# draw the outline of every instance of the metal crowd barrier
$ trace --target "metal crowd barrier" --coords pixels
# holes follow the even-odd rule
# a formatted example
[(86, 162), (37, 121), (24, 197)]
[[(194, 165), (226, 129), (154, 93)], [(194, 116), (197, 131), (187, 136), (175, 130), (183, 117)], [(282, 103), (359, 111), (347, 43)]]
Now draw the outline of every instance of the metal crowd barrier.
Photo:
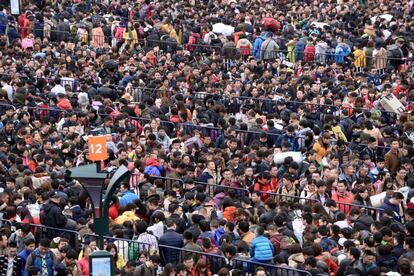
[[(236, 268), (242, 270), (244, 275), (249, 272), (253, 272), (258, 267), (262, 267), (267, 271), (269, 275), (280, 276), (278, 275), (295, 276), (309, 276), (312, 274), (307, 271), (286, 267), (277, 266), (272, 263), (262, 263), (253, 261), (249, 259), (244, 259), (236, 257), (228, 260), (219, 249), (216, 253), (201, 252), (188, 249), (175, 247), (159, 244), (154, 248), (149, 244), (130, 239), (124, 239), (108, 236), (104, 236), (106, 246), (111, 243), (116, 245), (118, 250), (118, 254), (122, 256), (125, 261), (137, 261), (140, 251), (145, 251), (147, 255), (160, 254), (162, 260), (162, 264), (165, 264), (169, 256), (175, 255), (179, 258), (176, 258), (175, 265), (183, 261), (184, 256), (191, 256), (196, 263), (200, 259), (205, 259), (212, 274), (216, 274), (222, 267), (226, 267), (230, 269)], [(63, 229), (59, 229), (42, 225), (29, 224), (37, 229), (37, 232), (44, 232), (45, 229), (58, 230), (63, 233), (67, 233), (70, 235), (79, 235), (78, 231), (74, 231)], [(82, 243), (78, 243), (71, 246), (79, 252), (82, 248)], [(84, 239), (85, 239), (97, 236), (93, 234), (85, 234)], [(7, 220), (1, 219), (2, 223), (12, 223)], [(24, 224), (17, 222), (13, 222), (17, 225)], [(36, 245), (39, 241), (40, 238), (36, 240)], [(55, 237), (47, 237), (51, 239)]]
[[(178, 123), (174, 123), (169, 121), (156, 119), (159, 121), (160, 125), (165, 127), (166, 131), (170, 138), (175, 138), (178, 130), (182, 128), (181, 134), (192, 135), (195, 130), (199, 130), (204, 137), (210, 137), (214, 143), (219, 136), (223, 134), (223, 129), (218, 127), (197, 125), (188, 122)], [(239, 136), (246, 135), (244, 143), (249, 144), (255, 139), (257, 139), (261, 133), (266, 133), (268, 137), (273, 137), (275, 140), (281, 135), (262, 131), (245, 130), (239, 129), (234, 129)], [(129, 117), (137, 121), (144, 127), (150, 123), (152, 119), (141, 117)]]
[[(267, 194), (271, 198), (275, 199), (276, 203), (279, 205), (287, 205), (288, 208), (290, 204), (295, 203), (312, 208), (316, 204), (320, 204), (320, 202), (316, 199), (304, 197), (281, 194), (273, 192), (265, 192), (261, 191), (262, 194)], [(247, 188), (226, 186), (222, 185), (202, 182), (198, 181), (194, 181), (194, 185), (200, 185), (204, 186), (204, 192), (209, 196), (214, 197), (215, 192), (218, 187), (222, 188), (227, 195), (231, 191), (235, 197), (235, 198), (239, 200), (245, 196), (250, 196), (250, 192)], [(372, 216), (374, 220), (378, 220), (384, 209), (368, 206), (341, 202), (337, 202), (338, 207), (347, 215), (352, 208), (357, 208), (364, 213)], [(153, 176), (152, 179), (162, 179), (165, 185), (165, 189), (170, 190), (172, 189), (172, 184), (175, 182), (181, 183), (180, 184), (183, 189), (185, 183), (182, 179), (158, 176)]]
[(338, 202), (338, 201), (336, 202), (339, 209), (347, 215), (348, 215), (351, 209), (353, 208), (357, 208), (365, 214), (372, 216), (374, 220), (379, 220), (381, 215), (384, 210), (385, 209), (373, 207), (369, 206), (353, 204), (344, 202)]
[[(320, 108), (324, 108), (331, 109), (334, 111), (341, 111), (347, 109), (362, 110), (360, 111), (368, 112), (375, 109), (349, 107), (345, 107), (332, 105), (322, 104), (307, 102), (302, 102), (291, 100), (285, 100), (286, 105), (309, 106)], [(242, 102), (250, 100), (262, 102), (270, 102), (276, 105), (277, 101), (276, 99), (260, 98), (244, 96), (234, 96), (235, 99), (239, 99)], [(214, 94), (206, 92), (192, 92), (195, 98), (200, 100), (204, 100), (208, 97), (214, 95)], [(382, 113), (391, 115), (404, 114), (404, 113), (398, 113), (382, 110), (378, 110)], [(219, 94), (222, 99), (228, 99), (229, 95)], [(405, 112), (408, 114), (410, 114), (409, 112)], [(342, 115), (339, 113), (339, 117)]]

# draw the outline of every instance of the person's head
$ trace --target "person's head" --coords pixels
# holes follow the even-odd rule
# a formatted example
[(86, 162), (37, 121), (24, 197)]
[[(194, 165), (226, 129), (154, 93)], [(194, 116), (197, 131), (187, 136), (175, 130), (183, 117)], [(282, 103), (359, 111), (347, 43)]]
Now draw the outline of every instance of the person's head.
[(7, 248), (8, 256), (10, 257), (14, 257), (16, 256), (18, 252), (17, 253), (18, 248), (17, 247), (17, 243), (15, 242), (10, 242), (8, 245), (8, 250)]
[(161, 259), (159, 255), (158, 254), (154, 254), (149, 257), (149, 262), (148, 260), (147, 264), (151, 269), (156, 269), (161, 262)]
[(230, 276), (230, 273), (228, 269), (224, 267), (222, 268), (218, 271), (218, 276)]
[(35, 240), (30, 238), (30, 239), (25, 240), (24, 242), (25, 248), (28, 252), (32, 252), (35, 248)]
[(183, 234), (183, 239), (186, 241), (191, 241), (193, 240), (193, 236), (192, 232), (188, 231), (185, 231)]
[(73, 262), (77, 260), (78, 255), (76, 251), (73, 249), (69, 249), (66, 254), (65, 259), (65, 260), (68, 264)]
[(200, 274), (201, 275), (207, 273), (208, 267), (206, 260), (204, 258), (200, 258), (202, 259), (199, 259), (195, 267), (196, 272)]
[(128, 182), (122, 182), (120, 185), (119, 191), (122, 193), (124, 193), (130, 190), (130, 186)]
[(358, 248), (354, 247), (350, 247), (352, 248), (349, 248), (349, 257), (352, 263), (353, 262), (357, 260), (359, 260), (360, 256), (361, 256), (361, 252)]
[(414, 237), (406, 237), (404, 241), (404, 248), (407, 250), (413, 250), (414, 248)]
[(147, 230), (148, 225), (147, 224), (144, 220), (140, 220), (138, 221), (137, 221), (135, 225), (136, 229), (136, 232), (139, 234), (145, 233)]
[(185, 266), (187, 270), (191, 270), (193, 268), (194, 264), (194, 260), (192, 254), (186, 254), (183, 259), (183, 263)]
[(49, 250), (51, 243), (51, 241), (50, 240), (45, 238), (46, 239), (41, 239), (38, 247), (39, 251), (41, 255), (45, 255)]
[(363, 264), (366, 265), (375, 264), (376, 260), (376, 254), (370, 250), (365, 250), (363, 254)]
[(92, 246), (86, 245), (83, 247), (83, 254), (85, 257), (89, 257), (89, 256), (93, 251), (91, 247)]
[(169, 263), (167, 264), (166, 264), (163, 271), (163, 275), (168, 276), (175, 276), (176, 274), (176, 269), (175, 265), (174, 265), (170, 263)]
[(140, 250), (137, 255), (138, 263), (141, 264), (145, 263), (148, 259), (148, 254), (146, 250)]
[(267, 275), (266, 270), (262, 267), (260, 266), (255, 269), (255, 274), (253, 275), (258, 276), (265, 276)]
[(326, 184), (324, 180), (319, 180), (319, 182), (318, 180), (316, 184), (317, 190), (317, 192), (322, 195), (326, 192)]
[(339, 181), (337, 184), (337, 191), (340, 193), (345, 193), (347, 189), (347, 185), (345, 181)]
[(395, 192), (392, 194), (392, 198), (391, 199), (395, 205), (400, 205), (401, 203), (404, 199), (404, 197), (402, 193), (398, 192)]
[(256, 229), (256, 234), (257, 236), (261, 236), (264, 235), (264, 228), (262, 226), (258, 226)]
[(395, 151), (398, 150), (400, 145), (399, 146), (399, 141), (397, 139), (393, 139), (395, 140), (392, 140), (391, 145), (391, 149)]

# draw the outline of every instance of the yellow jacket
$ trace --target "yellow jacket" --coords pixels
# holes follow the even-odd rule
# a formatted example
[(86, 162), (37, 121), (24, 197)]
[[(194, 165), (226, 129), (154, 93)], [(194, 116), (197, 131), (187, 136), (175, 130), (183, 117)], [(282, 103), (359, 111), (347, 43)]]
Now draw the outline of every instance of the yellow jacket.
[(366, 65), (366, 59), (365, 52), (361, 49), (357, 49), (353, 52), (354, 56), (354, 65), (357, 67), (365, 67)]
[(331, 149), (330, 145), (328, 148), (323, 147), (319, 141), (318, 142), (314, 144), (313, 149), (317, 154), (317, 160), (319, 164), (322, 160), (330, 150)]
[(123, 38), (126, 44), (130, 45), (130, 47), (134, 47), (137, 42), (138, 44), (138, 35), (136, 30), (135, 29), (130, 31), (127, 29), (125, 29), (123, 34)]
[(134, 211), (125, 211), (124, 213), (115, 220), (116, 224), (120, 224), (121, 225), (126, 221), (131, 221), (133, 222), (139, 219), (135, 214)]
[(176, 31), (172, 26), (173, 25), (167, 24), (163, 24), (165, 25), (162, 25), (161, 29), (165, 34), (169, 35), (169, 36), (177, 41), (178, 44), (179, 42), (179, 38)]
[(347, 139), (340, 126), (334, 126), (333, 128), (332, 126), (332, 131), (333, 131), (338, 140), (344, 140), (342, 141), (347, 142)]
[(126, 264), (124, 259), (122, 255), (118, 253), (118, 258), (116, 262), (116, 266), (118, 269), (122, 269), (125, 265)]

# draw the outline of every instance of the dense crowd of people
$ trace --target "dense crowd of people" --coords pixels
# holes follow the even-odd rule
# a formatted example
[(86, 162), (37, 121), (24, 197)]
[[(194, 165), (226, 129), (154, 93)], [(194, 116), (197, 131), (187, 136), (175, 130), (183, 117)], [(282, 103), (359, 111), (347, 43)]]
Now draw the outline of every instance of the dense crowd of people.
[[(190, 275), (296, 275), (414, 275), (414, 124), (410, 113), (413, 105), (414, 2), (406, 0), (304, 0), (257, 0), (173, 1), (169, 0), (59, 1), (21, 1), (19, 14), (7, 1), (0, 1), (0, 265), (1, 275), (12, 276), (90, 275), (90, 254), (100, 249), (94, 229), (91, 201), (80, 183), (69, 174), (71, 168), (89, 164), (88, 137), (102, 135), (107, 138), (108, 158), (100, 164), (109, 175), (124, 164), (132, 174), (121, 183), (109, 209), (110, 229), (102, 249), (112, 253), (115, 276)], [(405, 108), (391, 112), (382, 99), (391, 94)]]

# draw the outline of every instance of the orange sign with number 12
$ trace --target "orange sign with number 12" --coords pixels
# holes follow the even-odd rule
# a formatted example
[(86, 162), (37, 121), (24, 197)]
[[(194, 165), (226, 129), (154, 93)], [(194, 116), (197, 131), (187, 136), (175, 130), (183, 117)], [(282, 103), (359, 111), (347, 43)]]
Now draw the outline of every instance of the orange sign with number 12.
[(89, 160), (94, 161), (100, 161), (104, 160), (108, 158), (106, 140), (107, 140), (105, 136), (89, 136), (88, 138), (88, 142)]

